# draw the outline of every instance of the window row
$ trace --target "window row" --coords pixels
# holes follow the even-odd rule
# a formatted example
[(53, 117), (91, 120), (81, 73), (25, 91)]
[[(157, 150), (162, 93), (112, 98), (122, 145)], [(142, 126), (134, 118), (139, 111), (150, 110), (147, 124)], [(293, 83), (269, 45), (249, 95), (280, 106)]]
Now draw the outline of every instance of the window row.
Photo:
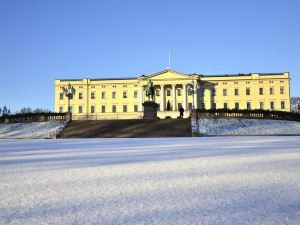
[[(268, 92), (270, 95), (274, 95), (275, 93), (275, 89), (274, 87), (270, 87)], [(234, 91), (234, 96), (239, 96), (240, 94), (240, 88), (235, 88)], [(258, 91), (259, 95), (263, 95), (267, 92), (265, 92), (265, 88), (259, 88)], [(252, 93), (251, 88), (246, 88), (244, 93), (249, 96)], [(228, 96), (228, 89), (224, 88), (222, 91), (223, 96)], [(280, 93), (281, 95), (285, 94), (285, 89), (284, 87), (280, 87)], [(216, 96), (216, 89), (212, 89), (211, 91), (211, 95), (214, 96)], [(202, 96), (203, 97), (205, 92), (203, 91), (205, 90), (200, 90), (200, 96)]]
[[(271, 101), (270, 100), (268, 109), (274, 110), (275, 108), (275, 101)], [(250, 110), (253, 109), (252, 106), (251, 102), (247, 101), (246, 104), (246, 109)], [(259, 109), (266, 109), (265, 104), (264, 102), (259, 102)], [(281, 101), (280, 104), (280, 109), (286, 109), (285, 101)], [(234, 108), (238, 110), (239, 108), (240, 110), (240, 102), (235, 102)], [(228, 108), (228, 103), (226, 102), (223, 103), (223, 108), (226, 109)], [(211, 106), (212, 109), (216, 109), (216, 104), (214, 101)], [(201, 109), (205, 109), (205, 105), (204, 103), (200, 103), (200, 107)]]
[[(102, 113), (106, 113), (107, 111), (107, 107), (106, 105), (102, 105), (100, 109), (101, 114)], [(111, 112), (116, 113), (117, 111), (117, 105), (112, 105)], [(63, 107), (64, 106), (60, 106), (59, 108), (59, 112), (62, 113), (68, 110)], [(96, 108), (95, 106), (91, 106), (90, 109), (90, 113), (94, 113), (96, 112)], [(80, 113), (78, 114), (83, 113), (83, 106), (78, 106), (78, 111), (76, 112)], [(123, 105), (123, 111), (121, 112), (128, 112), (128, 105)], [(136, 112), (138, 112), (138, 105), (134, 105), (133, 107), (133, 111)], [(70, 106), (70, 112), (73, 113), (74, 111), (74, 110), (73, 106)]]
[[(102, 99), (106, 99), (107, 97), (107, 92), (103, 91), (102, 93), (101, 91), (101, 97)], [(128, 98), (128, 91), (123, 91), (123, 94), (122, 95), (124, 99)], [(96, 99), (96, 94), (95, 92), (91, 92), (90, 97), (92, 99)], [(112, 92), (112, 99), (116, 99), (117, 97), (117, 92)], [(83, 99), (83, 93), (79, 93), (78, 95), (78, 99)], [(134, 98), (138, 98), (138, 91), (134, 91)], [(60, 100), (63, 100), (64, 98), (64, 93), (60, 93)]]

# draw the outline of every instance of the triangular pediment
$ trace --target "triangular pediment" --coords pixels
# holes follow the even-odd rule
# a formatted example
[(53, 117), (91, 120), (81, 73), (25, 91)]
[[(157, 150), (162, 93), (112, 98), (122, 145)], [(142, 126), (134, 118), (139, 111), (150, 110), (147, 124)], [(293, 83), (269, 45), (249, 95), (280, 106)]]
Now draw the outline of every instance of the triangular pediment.
[(193, 79), (199, 75), (194, 74), (190, 75), (191, 74), (186, 74), (178, 72), (168, 69), (165, 70), (154, 74), (153, 74), (146, 76), (144, 75), (139, 78), (146, 80), (152, 79), (150, 80), (164, 80), (181, 79)]

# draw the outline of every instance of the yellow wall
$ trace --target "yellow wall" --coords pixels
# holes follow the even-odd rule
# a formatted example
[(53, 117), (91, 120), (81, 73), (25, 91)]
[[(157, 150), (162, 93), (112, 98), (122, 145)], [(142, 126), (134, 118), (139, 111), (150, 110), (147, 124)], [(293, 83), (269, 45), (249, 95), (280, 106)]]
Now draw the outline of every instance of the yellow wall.
[[(270, 102), (274, 101), (275, 106), (274, 110), (290, 111), (290, 79), (288, 73), (274, 74), (262, 74), (211, 76), (206, 76), (195, 74), (189, 75), (180, 73), (171, 70), (167, 70), (148, 76), (141, 76), (137, 78), (119, 79), (90, 79), (68, 80), (55, 80), (55, 111), (59, 112), (61, 105), (66, 112), (68, 104), (66, 95), (62, 100), (60, 99), (61, 87), (66, 86), (70, 83), (76, 89), (76, 93), (70, 104), (73, 108), (73, 114), (79, 118), (81, 116), (97, 116), (98, 119), (103, 119), (116, 118), (120, 119), (131, 118), (140, 118), (142, 114), (141, 95), (140, 97), (141, 86), (144, 87), (150, 78), (152, 80), (156, 89), (160, 90), (162, 84), (164, 85), (165, 107), (166, 109), (168, 100), (172, 109), (173, 98), (172, 85), (175, 85), (176, 95), (176, 116), (178, 111), (177, 103), (184, 105), (184, 100), (183, 85), (193, 82), (200, 83), (200, 88), (195, 105), (201, 108), (201, 103), (204, 103), (207, 109), (212, 108), (212, 102), (216, 103), (217, 108), (223, 108), (225, 102), (227, 102), (229, 108), (234, 108), (237, 101), (240, 105), (240, 109), (246, 109), (246, 102), (251, 102), (251, 109), (258, 109), (260, 106), (260, 102), (264, 102), (264, 109), (270, 109)], [(186, 104), (193, 102), (193, 96), (188, 94)], [(155, 101), (161, 105), (161, 96), (155, 96)], [(235, 97), (234, 92), (235, 87), (239, 89), (239, 95)], [(259, 88), (264, 88), (264, 95), (259, 95)], [(116, 113), (112, 112), (112, 105), (116, 105), (117, 109)], [(270, 95), (269, 91), (270, 87), (274, 88), (274, 94)], [(285, 109), (281, 109), (281, 101), (285, 101)], [(213, 87), (216, 91), (216, 96), (211, 95)], [(250, 95), (246, 95), (246, 88), (250, 88)], [(223, 89), (227, 89), (227, 96), (223, 96)], [(123, 91), (127, 91), (127, 98), (123, 98)], [(127, 112), (123, 112), (123, 105), (127, 105)], [(137, 105), (139, 112), (134, 112), (134, 105)], [(95, 106), (95, 112), (91, 114), (91, 106)], [(204, 98), (200, 93), (200, 89), (204, 89)], [(112, 98), (112, 92), (116, 92), (116, 99)], [(143, 91), (143, 101), (148, 100)], [(170, 89), (171, 96), (167, 96), (167, 89)], [(279, 93), (282, 86), (284, 89), (284, 94)], [(95, 93), (95, 99), (91, 99), (91, 93)], [(101, 111), (103, 104), (105, 107), (105, 114)], [(79, 105), (83, 108), (82, 113), (79, 113)], [(178, 96), (178, 89), (181, 89), (181, 96)], [(83, 99), (79, 99), (79, 93), (82, 93)], [(105, 92), (105, 98), (102, 98), (102, 92)], [(137, 96), (133, 96), (136, 90)]]

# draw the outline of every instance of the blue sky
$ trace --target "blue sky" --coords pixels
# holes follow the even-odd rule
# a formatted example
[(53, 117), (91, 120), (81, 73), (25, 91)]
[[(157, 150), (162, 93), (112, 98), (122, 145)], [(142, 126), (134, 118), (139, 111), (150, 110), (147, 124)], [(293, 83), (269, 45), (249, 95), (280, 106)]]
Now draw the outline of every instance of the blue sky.
[(218, 0), (196, 1), (156, 0), (146, 1), (139, 0), (73, 1), (61, 0), (57, 1), (53, 0), (30, 1), (0, 0), (0, 76), (1, 80), (0, 97), (0, 106), (7, 105), (14, 111), (26, 106), (34, 108), (39, 107), (54, 110), (54, 80), (66, 78), (94, 78), (129, 77), (154, 73), (165, 69), (168, 65), (168, 49), (170, 45), (172, 56), (171, 69), (184, 73), (221, 74), (259, 72), (291, 72), (291, 96), (299, 96), (300, 70), (300, 0)]

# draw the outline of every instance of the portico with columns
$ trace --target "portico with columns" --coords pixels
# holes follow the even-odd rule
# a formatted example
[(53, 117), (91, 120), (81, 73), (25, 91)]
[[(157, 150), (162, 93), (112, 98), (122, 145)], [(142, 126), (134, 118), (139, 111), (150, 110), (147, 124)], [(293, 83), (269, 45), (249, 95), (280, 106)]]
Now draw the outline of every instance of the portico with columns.
[(158, 116), (161, 118), (171, 117), (172, 118), (177, 118), (179, 115), (179, 110), (180, 106), (184, 108), (185, 112), (183, 117), (188, 117), (193, 105), (196, 109), (198, 106), (198, 94), (190, 94), (189, 96), (187, 85), (192, 83), (197, 84), (199, 81), (199, 75), (188, 75), (180, 73), (168, 69), (158, 73), (147, 76), (142, 76), (138, 78), (140, 90), (140, 102), (141, 108), (143, 102), (148, 100), (145, 94), (144, 88), (149, 80), (153, 81), (154, 89), (154, 100), (159, 106)]

